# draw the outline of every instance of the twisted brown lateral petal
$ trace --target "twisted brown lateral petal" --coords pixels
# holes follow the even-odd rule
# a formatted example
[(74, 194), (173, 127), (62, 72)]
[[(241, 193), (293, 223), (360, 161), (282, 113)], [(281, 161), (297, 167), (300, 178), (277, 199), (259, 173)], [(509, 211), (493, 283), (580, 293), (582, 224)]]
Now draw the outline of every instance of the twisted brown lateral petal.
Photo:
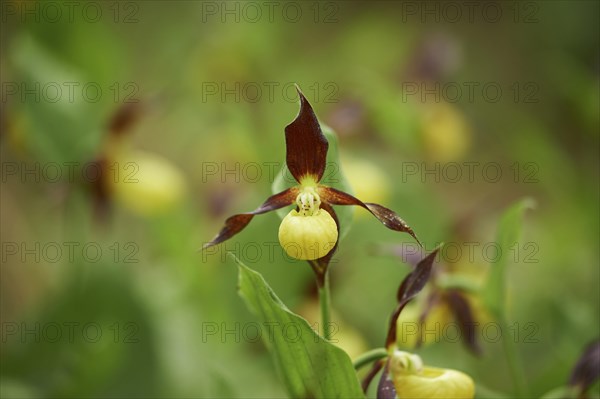
[(333, 205), (355, 205), (360, 206), (372, 213), (374, 216), (388, 228), (392, 230), (409, 233), (421, 246), (421, 244), (414, 232), (396, 213), (389, 209), (377, 204), (371, 203), (364, 203), (358, 199), (344, 192), (331, 187), (319, 186), (319, 193), (321, 200)]
[(470, 304), (458, 289), (453, 289), (447, 292), (446, 299), (459, 325), (465, 345), (476, 355), (481, 355), (481, 348), (478, 343), (475, 329), (476, 325), (476, 321)]
[(408, 274), (401, 284), (397, 293), (398, 304), (392, 315), (386, 341), (386, 349), (396, 342), (397, 328), (397, 321), (403, 309), (423, 288), (429, 279), (434, 261), (440, 248), (438, 247), (420, 262), (410, 274)]
[[(362, 389), (365, 395), (373, 379), (377, 374), (383, 367), (384, 365), (384, 361), (380, 359), (380, 361), (375, 362), (370, 370), (364, 378), (361, 384)], [(387, 360), (386, 362), (385, 364), (387, 364)]]
[[(432, 310), (442, 299), (442, 295), (436, 290), (434, 290), (427, 299), (425, 307), (422, 311), (419, 317), (419, 328), (422, 329), (425, 325), (426, 320), (429, 314)], [(416, 345), (417, 348), (421, 347), (423, 343), (423, 335), (421, 331), (420, 331), (417, 338)]]
[(292, 204), (295, 200), (298, 194), (298, 190), (295, 186), (270, 197), (258, 208), (251, 212), (231, 216), (225, 221), (225, 225), (217, 235), (213, 239), (213, 240), (203, 245), (203, 249), (216, 245), (227, 240), (245, 228), (255, 215), (266, 213), (286, 206)]
[(286, 164), (291, 173), (299, 183), (304, 176), (312, 176), (317, 183), (321, 178), (324, 172), (326, 165), (326, 157), (328, 149), (328, 142), (322, 132), (315, 114), (312, 108), (300, 90), (297, 88), (301, 103), (299, 114), (294, 121), (285, 128), (286, 146)]
[[(335, 244), (333, 248), (323, 257), (315, 260), (308, 261), (311, 266), (315, 272), (317, 277), (317, 282), (320, 288), (322, 285), (325, 272), (327, 269), (332, 258), (338, 247), (339, 238)], [(339, 221), (337, 215), (331, 206), (326, 203), (321, 203), (321, 208), (328, 212), (334, 220), (336, 224), (339, 236)]]
[(569, 382), (569, 386), (579, 387), (579, 391), (583, 394), (591, 387), (594, 382), (600, 378), (600, 340), (596, 340), (587, 346), (578, 361), (573, 370)]
[(396, 389), (390, 375), (389, 366), (390, 360), (387, 361), (379, 382), (377, 392), (377, 399), (395, 399), (397, 396)]

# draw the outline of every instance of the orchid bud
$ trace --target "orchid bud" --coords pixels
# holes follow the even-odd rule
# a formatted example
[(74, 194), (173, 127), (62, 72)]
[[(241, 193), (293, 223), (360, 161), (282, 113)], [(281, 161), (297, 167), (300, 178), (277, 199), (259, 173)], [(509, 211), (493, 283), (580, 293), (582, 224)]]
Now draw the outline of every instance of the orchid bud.
[(318, 209), (312, 214), (301, 211), (301, 213), (294, 210), (288, 213), (282, 221), (279, 230), (279, 240), (281, 245), (289, 256), (296, 259), (305, 260), (315, 260), (327, 255), (335, 245), (337, 241), (338, 235), (337, 225), (331, 215), (326, 211), (322, 209)]

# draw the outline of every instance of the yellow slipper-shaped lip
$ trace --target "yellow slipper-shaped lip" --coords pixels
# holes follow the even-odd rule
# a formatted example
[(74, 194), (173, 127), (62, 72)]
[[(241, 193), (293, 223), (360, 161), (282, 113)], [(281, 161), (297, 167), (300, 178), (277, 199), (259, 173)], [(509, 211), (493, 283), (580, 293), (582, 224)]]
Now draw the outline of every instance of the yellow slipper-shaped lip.
[(393, 380), (397, 393), (398, 399), (414, 399), (418, 398), (443, 399), (474, 398), (474, 384), (472, 379), (467, 375), (459, 371), (454, 370), (429, 367), (425, 367), (417, 373), (409, 374), (400, 373), (394, 376)]

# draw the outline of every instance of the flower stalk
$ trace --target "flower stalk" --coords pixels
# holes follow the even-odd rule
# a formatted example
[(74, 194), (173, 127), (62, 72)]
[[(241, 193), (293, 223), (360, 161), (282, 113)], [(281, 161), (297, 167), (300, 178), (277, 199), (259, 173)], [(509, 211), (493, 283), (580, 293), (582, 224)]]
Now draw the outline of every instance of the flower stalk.
[(327, 340), (331, 340), (331, 307), (330, 292), (329, 275), (328, 270), (325, 270), (321, 279), (317, 278), (317, 282), (322, 281), (318, 288), (319, 296), (319, 300), (321, 317), (322, 331), (323, 337)]
[(364, 353), (354, 360), (353, 365), (356, 370), (358, 370), (367, 365), (376, 361), (386, 358), (388, 355), (388, 351), (384, 348), (377, 348)]

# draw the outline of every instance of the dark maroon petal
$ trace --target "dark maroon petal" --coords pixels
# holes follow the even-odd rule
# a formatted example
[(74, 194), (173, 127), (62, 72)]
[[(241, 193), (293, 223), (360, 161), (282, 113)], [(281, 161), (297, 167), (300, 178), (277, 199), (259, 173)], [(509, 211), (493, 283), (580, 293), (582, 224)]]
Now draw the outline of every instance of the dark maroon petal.
[(409, 234), (421, 245), (413, 230), (393, 211), (380, 205), (372, 203), (364, 203), (358, 199), (344, 192), (331, 187), (319, 186), (319, 193), (322, 201), (327, 202), (333, 205), (355, 205), (360, 206), (372, 213), (372, 214), (388, 228), (395, 231), (405, 232)]
[(594, 382), (600, 378), (600, 340), (596, 340), (596, 341), (588, 345), (574, 368), (569, 381), (569, 385), (579, 388), (579, 392), (583, 394), (588, 390)]
[(326, 157), (328, 149), (328, 142), (322, 132), (316, 116), (312, 108), (298, 87), (297, 88), (301, 105), (299, 113), (295, 120), (285, 128), (286, 146), (286, 160), (287, 166), (294, 178), (300, 183), (303, 178), (309, 176), (313, 178), (316, 182), (320, 181), (326, 166)]
[(225, 221), (225, 225), (217, 235), (209, 242), (204, 244), (202, 250), (227, 240), (245, 228), (255, 215), (266, 213), (286, 206), (292, 204), (295, 200), (298, 194), (298, 190), (295, 186), (270, 197), (258, 208), (251, 212), (231, 216)]
[(398, 317), (405, 306), (421, 291), (428, 281), (430, 276), (434, 260), (440, 248), (438, 247), (418, 264), (413, 271), (406, 276), (399, 288), (397, 295), (398, 304), (391, 318), (386, 343), (386, 349), (396, 341), (397, 323)]
[(441, 296), (439, 292), (435, 291), (429, 295), (427, 299), (426, 306), (422, 311), (419, 317), (419, 324), (420, 332), (417, 338), (416, 347), (419, 348), (423, 343), (423, 336), (422, 329), (425, 325), (425, 322), (429, 314), (432, 310), (441, 300)]
[(400, 305), (405, 305), (421, 291), (428, 281), (432, 271), (432, 267), (440, 247), (438, 247), (426, 257), (419, 262), (415, 268), (403, 281), (399, 288), (397, 295), (397, 299)]
[(447, 292), (445, 298), (457, 321), (461, 331), (462, 336), (466, 345), (473, 353), (477, 355), (481, 354), (481, 348), (476, 338), (476, 322), (474, 318), (470, 303), (467, 300), (459, 290), (453, 289)]
[[(317, 282), (321, 288), (324, 276), (327, 269), (332, 258), (338, 247), (339, 238), (335, 244), (333, 248), (323, 257), (315, 260), (308, 261), (311, 266), (315, 272), (317, 276)], [(335, 221), (339, 236), (339, 221), (337, 215), (331, 206), (325, 203), (321, 203), (321, 208), (329, 213)]]
[(384, 362), (382, 361), (379, 361), (375, 362), (370, 370), (364, 378), (361, 384), (364, 393), (366, 393), (373, 379), (382, 368), (384, 366)]
[(377, 399), (396, 399), (396, 389), (390, 375), (389, 369), (389, 365), (390, 359), (386, 363), (379, 382), (377, 392)]

